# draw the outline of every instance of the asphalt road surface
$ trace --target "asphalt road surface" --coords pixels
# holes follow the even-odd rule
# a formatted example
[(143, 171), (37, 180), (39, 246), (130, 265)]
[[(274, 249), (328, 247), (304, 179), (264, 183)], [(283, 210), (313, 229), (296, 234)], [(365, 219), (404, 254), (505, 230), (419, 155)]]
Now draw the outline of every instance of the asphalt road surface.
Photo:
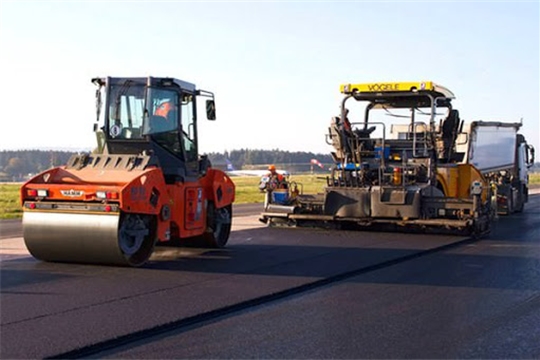
[(454, 358), (540, 358), (540, 208), (537, 201), (527, 215), (500, 221), (497, 231), (490, 239), (468, 244), (350, 278), (344, 281), (282, 301), (250, 310), (189, 330), (172, 332), (166, 336), (140, 342), (138, 346), (101, 353), (101, 358), (145, 358), (150, 355), (159, 358), (382, 358), (429, 358), (433, 359)]
[(18, 237), (22, 236), (22, 232), (21, 221), (20, 219), (15, 219), (11, 220), (0, 220), (0, 239)]
[(0, 278), (2, 292), (0, 358), (84, 357), (116, 358), (540, 358), (540, 234), (540, 196), (532, 195), (524, 213), (500, 219), (489, 238), (473, 242), (460, 237), (303, 229), (273, 229), (257, 226), (257, 215), (246, 215), (233, 219), (239, 229), (233, 232), (227, 249), (219, 250), (161, 248), (146, 267), (138, 269), (98, 266), (44, 263), (27, 256), (1, 262)]

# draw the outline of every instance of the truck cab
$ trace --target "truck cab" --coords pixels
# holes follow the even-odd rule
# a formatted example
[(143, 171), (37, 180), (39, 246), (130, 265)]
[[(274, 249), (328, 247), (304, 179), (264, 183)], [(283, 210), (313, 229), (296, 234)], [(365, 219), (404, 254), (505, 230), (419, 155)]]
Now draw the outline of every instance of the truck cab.
[(477, 120), (472, 122), (466, 127), (467, 141), (466, 145), (461, 147), (466, 149), (466, 155), (462, 162), (471, 164), (477, 168), (489, 182), (496, 193), (497, 205), (497, 214), (509, 214), (522, 211), (528, 199), (528, 169), (534, 164), (534, 148), (526, 142), (525, 137), (519, 133), (523, 122), (509, 122)]

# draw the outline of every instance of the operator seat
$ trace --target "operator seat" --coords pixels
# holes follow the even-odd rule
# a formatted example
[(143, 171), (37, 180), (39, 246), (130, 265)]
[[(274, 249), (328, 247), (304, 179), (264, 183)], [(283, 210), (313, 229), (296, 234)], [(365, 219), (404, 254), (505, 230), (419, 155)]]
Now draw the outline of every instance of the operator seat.
[(460, 154), (454, 154), (454, 147), (459, 131), (461, 121), (460, 119), (458, 110), (451, 109), (447, 117), (443, 122), (441, 128), (441, 135), (443, 147), (442, 152), (442, 160), (448, 162), (455, 161)]
[(344, 157), (343, 148), (344, 150), (343, 144), (343, 140), (342, 135), (340, 129), (340, 121), (339, 117), (332, 117), (331, 124), (329, 128), (329, 136), (331, 143), (335, 150), (336, 151), (331, 153), (334, 161), (337, 162), (341, 162)]
[(459, 128), (460, 122), (459, 114), (458, 110), (452, 109), (449, 113), (447, 117), (443, 122), (442, 127), (442, 135), (443, 139), (447, 138), (451, 139), (456, 136)]
[(356, 136), (363, 139), (369, 139), (372, 132), (373, 133), (374, 132), (376, 128), (375, 126), (368, 127), (370, 128), (364, 127), (363, 129), (357, 128), (356, 127), (353, 131)]

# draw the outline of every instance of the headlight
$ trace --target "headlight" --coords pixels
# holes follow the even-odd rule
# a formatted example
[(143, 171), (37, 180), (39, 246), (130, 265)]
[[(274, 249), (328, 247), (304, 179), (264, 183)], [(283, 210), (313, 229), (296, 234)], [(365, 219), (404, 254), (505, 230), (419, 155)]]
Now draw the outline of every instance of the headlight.
[(479, 181), (474, 181), (473, 183), (472, 181), (470, 192), (473, 195), (479, 195), (482, 193), (483, 187), (481, 182)]

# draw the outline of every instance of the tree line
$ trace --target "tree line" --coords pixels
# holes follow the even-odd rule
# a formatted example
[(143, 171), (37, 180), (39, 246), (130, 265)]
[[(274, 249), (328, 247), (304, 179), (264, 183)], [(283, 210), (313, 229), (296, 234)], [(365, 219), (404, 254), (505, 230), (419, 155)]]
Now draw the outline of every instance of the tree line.
[(62, 151), (30, 150), (13, 150), (11, 151), (0, 151), (0, 181), (19, 181), (50, 168), (53, 167), (65, 164), (68, 160), (76, 152)]
[[(270, 164), (275, 164), (276, 166), (283, 167), (290, 171), (306, 171), (311, 169), (311, 160), (315, 159), (324, 165), (328, 165), (332, 163), (332, 157), (328, 154), (320, 154), (309, 152), (293, 152), (276, 149), (268, 150), (239, 149), (237, 150), (227, 151), (223, 153), (211, 153), (207, 154), (210, 160), (214, 166), (220, 168), (226, 165), (227, 158), (236, 169), (257, 169), (262, 168)], [(314, 170), (322, 170), (316, 166)]]
[[(264, 168), (269, 164), (274, 164), (279, 167), (286, 169), (293, 172), (320, 171), (324, 170), (316, 166), (311, 166), (310, 161), (315, 158), (327, 169), (332, 160), (330, 154), (317, 154), (310, 152), (293, 152), (276, 149), (272, 150), (244, 149), (223, 152), (222, 153), (214, 152), (207, 154), (213, 166), (225, 170), (227, 167), (227, 159), (237, 169), (259, 169)], [(45, 150), (6, 150), (0, 152), (0, 181), (20, 181), (49, 168), (66, 164), (69, 158), (78, 152), (67, 151)]]

